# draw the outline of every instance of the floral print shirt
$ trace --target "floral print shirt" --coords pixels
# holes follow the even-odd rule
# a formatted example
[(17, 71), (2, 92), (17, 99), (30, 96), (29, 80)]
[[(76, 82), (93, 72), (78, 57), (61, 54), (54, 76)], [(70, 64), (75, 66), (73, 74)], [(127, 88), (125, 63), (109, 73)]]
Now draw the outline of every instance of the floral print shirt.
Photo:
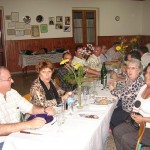
[(127, 85), (128, 81), (128, 77), (124, 82), (119, 81), (116, 83), (122, 86), (120, 87), (119, 85), (119, 88), (116, 88), (111, 91), (111, 94), (117, 97), (118, 97), (118, 99), (122, 101), (122, 109), (128, 112), (132, 111), (133, 105), (134, 107), (134, 102), (138, 93), (140, 89), (144, 84), (143, 78), (140, 76), (138, 76), (133, 82)]

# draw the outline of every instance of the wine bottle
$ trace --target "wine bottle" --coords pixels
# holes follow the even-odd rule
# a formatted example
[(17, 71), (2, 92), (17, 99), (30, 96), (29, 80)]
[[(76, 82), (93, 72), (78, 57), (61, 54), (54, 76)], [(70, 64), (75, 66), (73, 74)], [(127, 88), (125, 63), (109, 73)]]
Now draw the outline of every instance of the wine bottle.
[(103, 62), (101, 70), (101, 84), (103, 84), (104, 89), (107, 85), (107, 70), (105, 64), (105, 62)]

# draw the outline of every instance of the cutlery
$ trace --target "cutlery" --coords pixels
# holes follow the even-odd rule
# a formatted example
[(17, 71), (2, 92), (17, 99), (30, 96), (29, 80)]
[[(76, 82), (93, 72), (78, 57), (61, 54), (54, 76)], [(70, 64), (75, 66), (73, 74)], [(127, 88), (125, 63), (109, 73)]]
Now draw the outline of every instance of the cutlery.
[(25, 131), (20, 131), (20, 133), (28, 134), (41, 135), (43, 135), (41, 133), (37, 133)]

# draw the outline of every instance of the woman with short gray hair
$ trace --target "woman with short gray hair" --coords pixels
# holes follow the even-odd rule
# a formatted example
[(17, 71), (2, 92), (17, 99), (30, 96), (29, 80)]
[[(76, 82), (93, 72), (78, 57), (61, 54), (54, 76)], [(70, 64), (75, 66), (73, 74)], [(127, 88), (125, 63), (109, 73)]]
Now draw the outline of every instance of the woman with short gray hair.
[[(112, 130), (118, 125), (125, 121), (129, 116), (131, 111), (134, 104), (134, 101), (140, 88), (144, 85), (144, 83), (143, 79), (140, 75), (140, 74), (142, 71), (142, 66), (140, 61), (136, 59), (133, 59), (127, 62), (127, 73), (126, 80), (124, 81), (118, 81), (116, 82), (112, 81), (109, 86), (109, 87), (111, 94), (117, 97), (118, 97), (120, 103), (117, 104), (119, 104), (117, 108), (114, 111), (111, 119), (110, 126)], [(117, 85), (121, 85), (119, 87), (119, 89)]]

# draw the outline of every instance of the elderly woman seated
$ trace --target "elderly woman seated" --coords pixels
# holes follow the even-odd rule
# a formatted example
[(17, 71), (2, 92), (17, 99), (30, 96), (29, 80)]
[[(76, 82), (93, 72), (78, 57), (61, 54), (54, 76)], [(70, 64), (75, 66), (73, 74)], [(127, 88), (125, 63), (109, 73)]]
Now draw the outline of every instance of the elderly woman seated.
[[(109, 88), (112, 95), (117, 96), (119, 100), (118, 105), (118, 107), (114, 110), (110, 123), (111, 130), (112, 129), (126, 120), (128, 116), (129, 116), (133, 106), (135, 98), (136, 98), (138, 91), (140, 88), (140, 87), (144, 85), (144, 82), (141, 76), (140, 77), (140, 73), (142, 70), (142, 66), (139, 60), (135, 59), (131, 59), (133, 60), (127, 62), (127, 75), (126, 80), (121, 82), (122, 81), (114, 81), (110, 82)], [(119, 87), (119, 88), (116, 87), (120, 86)]]
[(71, 93), (70, 92), (64, 93), (66, 94), (60, 97), (55, 87), (51, 78), (54, 70), (53, 64), (49, 61), (48, 60), (44, 60), (40, 62), (36, 65), (36, 72), (38, 73), (38, 77), (33, 83), (30, 89), (31, 98), (31, 102), (36, 105), (39, 106), (47, 107), (49, 106), (53, 106), (57, 105), (61, 103), (68, 98)]
[[(134, 114), (136, 113), (131, 113), (131, 116), (133, 120), (135, 120), (136, 123), (146, 122), (146, 128), (142, 139), (142, 143), (146, 145), (150, 145), (150, 108), (149, 110), (150, 102), (150, 62), (147, 67), (146, 67), (144, 71), (145, 71), (145, 80), (146, 84), (143, 86), (141, 88), (137, 95), (136, 100), (138, 100), (142, 103), (141, 104), (138, 111), (140, 115)], [(136, 145), (138, 137), (138, 130), (133, 127), (130, 123), (124, 122), (116, 127), (113, 131), (114, 138), (117, 150), (135, 150)]]

